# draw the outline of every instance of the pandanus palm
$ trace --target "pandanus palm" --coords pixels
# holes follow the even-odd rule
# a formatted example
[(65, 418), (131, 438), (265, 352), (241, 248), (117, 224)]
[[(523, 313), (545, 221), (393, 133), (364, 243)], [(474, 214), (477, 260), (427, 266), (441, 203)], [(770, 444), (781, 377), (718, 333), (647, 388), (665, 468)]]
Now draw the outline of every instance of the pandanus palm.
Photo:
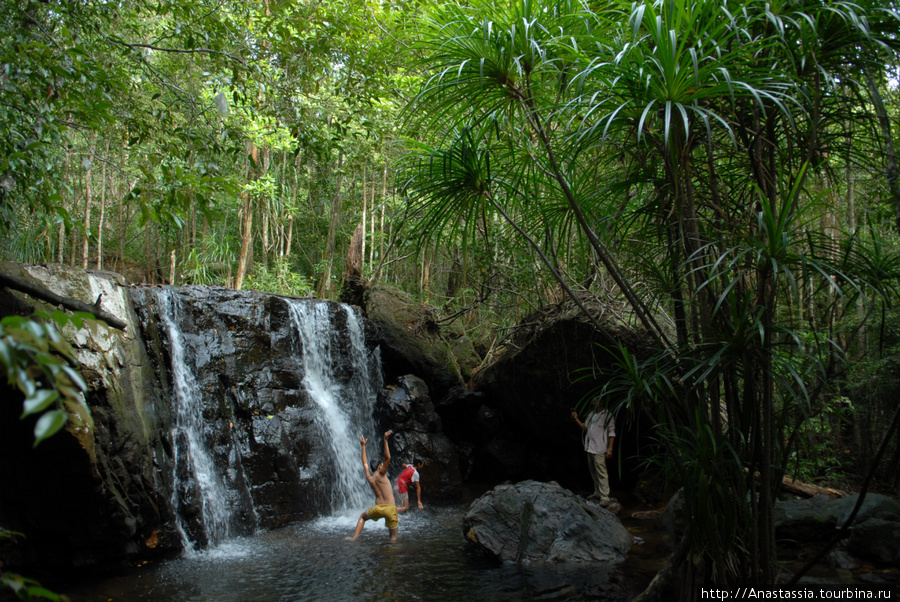
[[(472, 233), (475, 223), (491, 210), (501, 213), (540, 252), (540, 243), (584, 245), (608, 271), (639, 320), (659, 345), (660, 355), (642, 366), (623, 354), (623, 380), (609, 384), (606, 392), (657, 410), (661, 434), (684, 484), (693, 526), (691, 544), (699, 581), (774, 580), (773, 489), (779, 480), (787, 411), (809, 403), (809, 393), (795, 366), (803, 352), (791, 330), (801, 282), (816, 282), (833, 290), (867, 290), (866, 272), (842, 269), (840, 255), (805, 235), (806, 184), (827, 161), (825, 142), (831, 123), (846, 117), (845, 107), (864, 113), (851, 95), (862, 90), (846, 80), (863, 48), (886, 49), (866, 22), (866, 10), (851, 4), (773, 4), (674, 0), (663, 2), (584, 4), (576, 2), (448, 5), (432, 12), (422, 32), (430, 79), (411, 109), (437, 141), (418, 162), (410, 184), (427, 232), (436, 233), (453, 223)], [(642, 253), (661, 259), (665, 294), (655, 306), (629, 282), (627, 236), (643, 240)], [(661, 325), (660, 314), (672, 317), (674, 337)], [(832, 36), (816, 44), (815, 35), (825, 27)], [(466, 134), (441, 138), (440, 132)], [(609, 245), (618, 228), (618, 245)]]

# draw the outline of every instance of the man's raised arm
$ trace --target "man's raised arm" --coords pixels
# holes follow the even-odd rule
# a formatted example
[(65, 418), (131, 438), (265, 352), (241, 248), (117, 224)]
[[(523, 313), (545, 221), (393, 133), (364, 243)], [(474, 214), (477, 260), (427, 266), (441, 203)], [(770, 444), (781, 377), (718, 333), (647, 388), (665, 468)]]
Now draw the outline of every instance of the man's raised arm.
[(360, 441), (362, 449), (362, 461), (364, 469), (367, 479), (370, 475), (369, 468), (367, 460), (366, 451), (366, 447), (367, 441), (364, 436), (360, 436)]
[(392, 434), (392, 430), (388, 430), (384, 435), (384, 461), (381, 466), (381, 470), (382, 474), (386, 474), (387, 472), (390, 460), (390, 452), (388, 442), (388, 437)]

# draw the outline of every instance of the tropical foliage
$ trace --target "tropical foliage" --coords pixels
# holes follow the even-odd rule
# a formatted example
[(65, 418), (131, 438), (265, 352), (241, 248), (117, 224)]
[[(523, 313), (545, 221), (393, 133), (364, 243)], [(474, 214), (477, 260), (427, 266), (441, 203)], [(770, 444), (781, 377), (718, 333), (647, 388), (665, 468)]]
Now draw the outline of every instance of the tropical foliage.
[[(257, 288), (288, 295), (336, 297), (353, 231), (361, 229), (363, 277), (399, 285), (435, 305), (487, 344), (532, 309), (568, 298), (602, 329), (604, 319), (584, 299), (598, 296), (607, 311), (649, 333), (657, 348), (651, 358), (635, 358), (611, 339), (600, 342), (619, 356), (619, 372), (603, 391), (624, 409), (653, 417), (663, 471), (682, 485), (693, 522), (686, 575), (698, 582), (774, 581), (773, 500), (782, 475), (835, 476), (853, 459), (831, 459), (852, 438), (863, 466), (896, 425), (898, 320), (895, 308), (900, 274), (900, 179), (895, 148), (900, 119), (897, 85), (898, 5), (892, 2), (709, 0), (446, 2), (331, 0), (326, 2), (169, 0), (95, 3), (24, 0), (0, 6), (0, 258), (37, 263), (53, 261), (124, 272), (131, 280)], [(43, 414), (39, 440), (62, 426), (63, 416), (84, 414), (77, 402), (81, 384), (49, 321), (14, 320), (0, 324), (0, 359), (31, 411)], [(891, 452), (900, 467), (900, 444)]]
[[(834, 390), (868, 309), (896, 299), (897, 255), (883, 244), (878, 226), (858, 229), (852, 203), (839, 217), (833, 201), (850, 190), (836, 184), (840, 175), (862, 169), (878, 170), (880, 136), (867, 82), (885, 82), (885, 64), (895, 64), (897, 9), (841, 3), (669, 2), (544, 4), (525, 0), (512, 3), (447, 4), (429, 12), (422, 48), (428, 80), (414, 105), (420, 129), (433, 135), (410, 169), (420, 228), (435, 238), (451, 233), (465, 243), (507, 231), (517, 233), (574, 302), (593, 273), (611, 280), (639, 323), (655, 337), (660, 354), (643, 364), (623, 357), (621, 376), (603, 390), (633, 410), (653, 412), (670, 471), (685, 485), (697, 582), (775, 581), (773, 497), (805, 421)], [(837, 226), (838, 217), (851, 220), (847, 233)], [(867, 210), (879, 211), (877, 196)]]

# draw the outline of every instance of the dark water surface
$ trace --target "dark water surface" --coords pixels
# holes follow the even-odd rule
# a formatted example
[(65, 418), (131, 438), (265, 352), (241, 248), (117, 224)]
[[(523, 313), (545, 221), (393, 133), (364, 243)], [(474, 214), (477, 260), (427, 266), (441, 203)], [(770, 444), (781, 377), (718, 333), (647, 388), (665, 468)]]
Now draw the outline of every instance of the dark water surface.
[(440, 601), (491, 600), (586, 600), (629, 599), (643, 588), (650, 579), (629, 561), (631, 575), (614, 575), (615, 587), (596, 565), (569, 567), (560, 564), (543, 569), (502, 565), (473, 551), (462, 535), (463, 506), (432, 508), (401, 515), (400, 540), (391, 545), (383, 522), (368, 522), (358, 542), (347, 542), (344, 537), (351, 535), (358, 515), (329, 517), (226, 542), (218, 548), (190, 556), (146, 565), (101, 580), (56, 590), (69, 595), (73, 602), (147, 601), (404, 600)]

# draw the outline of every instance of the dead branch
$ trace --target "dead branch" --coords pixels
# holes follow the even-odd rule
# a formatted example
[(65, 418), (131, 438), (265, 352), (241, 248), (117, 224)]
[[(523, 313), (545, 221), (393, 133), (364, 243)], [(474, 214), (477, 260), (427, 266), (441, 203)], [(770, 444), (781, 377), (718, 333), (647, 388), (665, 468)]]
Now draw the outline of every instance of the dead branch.
[(89, 313), (110, 326), (125, 331), (127, 327), (127, 323), (119, 318), (101, 309), (100, 304), (102, 296), (97, 299), (94, 304), (90, 304), (58, 295), (42, 286), (36, 285), (6, 273), (0, 271), (0, 285), (9, 289), (13, 289), (55, 306), (61, 306), (72, 311)]

